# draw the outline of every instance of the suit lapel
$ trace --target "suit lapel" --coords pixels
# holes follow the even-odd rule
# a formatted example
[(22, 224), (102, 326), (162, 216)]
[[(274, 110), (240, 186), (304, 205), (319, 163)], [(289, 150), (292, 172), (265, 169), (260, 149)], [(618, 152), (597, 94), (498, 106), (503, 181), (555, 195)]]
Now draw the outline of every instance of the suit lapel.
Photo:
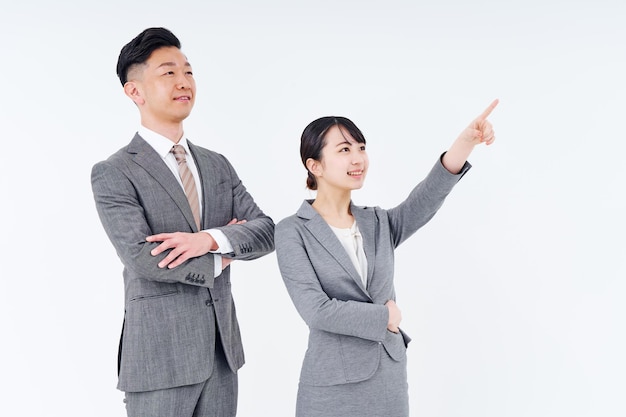
[(194, 158), (202, 189), (202, 212), (201, 217), (202, 225), (210, 225), (219, 224), (221, 219), (214, 217), (218, 213), (222, 214), (222, 211), (218, 209), (216, 195), (216, 190), (218, 190), (218, 178), (220, 177), (216, 171), (216, 167), (211, 158), (203, 149), (194, 145), (187, 139), (188, 146)]
[(133, 160), (154, 178), (170, 196), (180, 209), (193, 231), (196, 231), (195, 221), (188, 201), (184, 191), (170, 170), (166, 165), (160, 155), (144, 140), (137, 134), (131, 142), (128, 148), (129, 153), (134, 154)]
[[(298, 212), (298, 215), (308, 220), (304, 225), (320, 244), (320, 246), (330, 254), (337, 262), (344, 269), (367, 295), (367, 291), (364, 286), (361, 278), (345, 249), (335, 234), (326, 222), (315, 210), (308, 201), (305, 201)], [(368, 265), (368, 275), (370, 269)]]
[(374, 210), (368, 210), (351, 204), (351, 211), (356, 221), (358, 227), (361, 234), (365, 253), (367, 261), (367, 280), (368, 286), (374, 272), (375, 256), (375, 228), (376, 226), (374, 214)]

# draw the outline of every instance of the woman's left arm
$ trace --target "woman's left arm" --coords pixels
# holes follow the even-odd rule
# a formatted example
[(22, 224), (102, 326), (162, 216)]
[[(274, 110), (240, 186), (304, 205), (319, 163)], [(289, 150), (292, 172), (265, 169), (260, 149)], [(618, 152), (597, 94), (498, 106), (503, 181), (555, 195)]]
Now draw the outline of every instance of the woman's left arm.
[(444, 155), (442, 161), (445, 168), (452, 174), (458, 174), (461, 170), (475, 146), (481, 143), (488, 145), (492, 144), (495, 139), (495, 135), (492, 124), (486, 119), (499, 102), (496, 98), (484, 112), (470, 123), (461, 133)]

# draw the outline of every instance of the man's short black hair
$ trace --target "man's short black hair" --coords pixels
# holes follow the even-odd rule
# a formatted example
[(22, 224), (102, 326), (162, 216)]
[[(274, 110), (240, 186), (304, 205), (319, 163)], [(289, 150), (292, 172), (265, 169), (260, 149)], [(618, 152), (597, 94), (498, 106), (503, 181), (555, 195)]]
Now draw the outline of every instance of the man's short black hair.
[(136, 65), (140, 65), (146, 62), (154, 50), (164, 47), (168, 47), (172, 46), (180, 49), (181, 45), (179, 39), (169, 30), (161, 27), (147, 28), (122, 48), (117, 63), (117, 74), (123, 87), (127, 81), (128, 73), (131, 68)]

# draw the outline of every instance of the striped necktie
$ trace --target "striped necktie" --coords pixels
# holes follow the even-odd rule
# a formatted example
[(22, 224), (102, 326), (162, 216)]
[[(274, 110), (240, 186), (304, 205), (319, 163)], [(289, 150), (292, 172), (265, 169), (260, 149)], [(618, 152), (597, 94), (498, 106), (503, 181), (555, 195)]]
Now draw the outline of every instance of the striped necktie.
[(175, 156), (178, 166), (179, 173), (183, 186), (186, 195), (194, 218), (199, 231), (201, 226), (200, 219), (199, 199), (194, 177), (193, 176), (187, 164), (185, 148), (180, 145), (174, 145), (171, 151)]

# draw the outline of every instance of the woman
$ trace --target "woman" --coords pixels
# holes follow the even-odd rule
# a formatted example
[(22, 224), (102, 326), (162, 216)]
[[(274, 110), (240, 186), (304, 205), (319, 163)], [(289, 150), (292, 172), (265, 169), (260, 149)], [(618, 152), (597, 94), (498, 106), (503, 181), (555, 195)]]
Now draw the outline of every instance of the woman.
[(317, 192), (314, 200), (304, 201), (297, 213), (283, 220), (276, 226), (275, 245), (281, 274), (294, 305), (310, 329), (308, 348), (302, 365), (296, 409), (297, 417), (408, 416), (408, 390), (406, 368), (406, 348), (410, 338), (400, 329), (401, 313), (395, 302), (393, 278), (394, 249), (433, 217), (452, 188), (471, 166), (466, 161), (475, 145), (482, 143), (489, 145), (495, 140), (494, 132), (487, 118), (499, 101), (495, 101), (464, 130), (437, 162), (425, 179), (415, 187), (403, 203), (389, 210), (353, 205), (350, 192), (363, 186), (368, 167), (365, 139), (360, 130), (348, 119), (341, 117), (324, 117), (311, 122), (302, 133), (300, 150), (302, 161), (308, 172), (307, 187)]

